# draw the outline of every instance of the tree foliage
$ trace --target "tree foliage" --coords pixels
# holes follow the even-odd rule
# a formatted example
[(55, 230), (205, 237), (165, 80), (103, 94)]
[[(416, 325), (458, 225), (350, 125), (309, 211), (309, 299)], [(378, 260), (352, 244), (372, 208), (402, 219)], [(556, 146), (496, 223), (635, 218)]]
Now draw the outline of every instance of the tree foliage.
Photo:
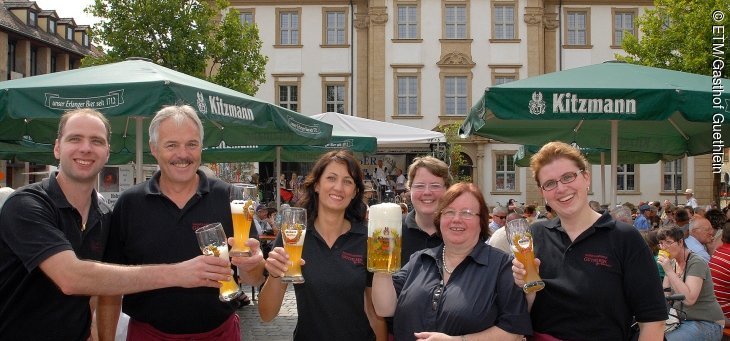
[(443, 160), (449, 164), (449, 171), (453, 179), (457, 182), (471, 182), (472, 180), (470, 175), (461, 173), (460, 169), (466, 162), (462, 156), (463, 146), (460, 142), (464, 140), (458, 136), (459, 129), (463, 121), (455, 123), (442, 125), (438, 126), (436, 130), (445, 134), (447, 148), (446, 155), (447, 160)]
[(92, 27), (92, 38), (96, 46), (106, 46), (104, 55), (100, 57), (89, 56), (83, 59), (82, 64), (88, 66), (122, 61), (130, 57), (140, 57), (147, 58), (160, 65), (252, 95), (257, 92), (259, 84), (265, 80), (265, 66), (268, 59), (260, 53), (261, 43), (256, 25), (241, 25), (236, 9), (229, 9), (220, 21), (219, 14), (230, 4), (225, 0), (208, 1), (204, 0), (97, 0), (85, 10), (102, 20)]
[[(623, 48), (628, 55), (624, 56), (616, 55), (617, 59), (637, 64), (706, 75), (711, 75), (711, 65), (713, 58), (713, 42), (718, 43), (713, 38), (713, 26), (721, 26), (730, 30), (730, 19), (726, 16), (721, 20), (716, 20), (712, 13), (719, 9), (726, 15), (730, 15), (730, 0), (654, 0), (655, 8), (647, 10), (637, 21), (640, 32), (640, 40), (635, 36), (627, 32), (623, 41)], [(730, 50), (725, 46), (722, 52), (726, 61), (730, 56)], [(719, 42), (723, 41), (730, 32), (725, 32)]]

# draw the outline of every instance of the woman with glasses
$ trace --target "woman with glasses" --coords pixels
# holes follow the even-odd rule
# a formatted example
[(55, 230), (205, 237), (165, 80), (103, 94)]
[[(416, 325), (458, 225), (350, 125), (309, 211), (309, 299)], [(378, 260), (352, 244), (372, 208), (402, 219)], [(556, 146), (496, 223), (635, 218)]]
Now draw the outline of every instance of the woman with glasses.
[[(661, 340), (667, 313), (656, 264), (648, 247), (639, 233), (633, 226), (614, 220), (608, 213), (600, 214), (590, 208), (588, 196), (591, 178), (586, 160), (576, 148), (561, 142), (550, 142), (531, 158), (530, 166), (542, 196), (556, 214), (558, 219), (537, 222), (531, 226), (534, 241), (535, 263), (546, 286), (543, 290), (526, 295), (534, 329), (533, 340), (629, 340), (633, 333), (630, 328), (634, 316), (639, 325), (641, 340)], [(513, 265), (515, 284), (522, 288), (525, 274), (524, 266), (515, 259)]]
[(394, 316), (394, 332), (395, 340), (429, 339), (434, 340), (458, 339), (463, 340), (520, 340), (522, 335), (532, 333), (525, 299), (521, 289), (514, 286), (510, 266), (510, 256), (483, 243), (489, 235), (488, 224), (488, 211), (482, 194), (474, 184), (460, 182), (450, 187), (443, 195), (436, 210), (434, 220), (444, 244), (416, 252), (402, 269), (391, 276), (386, 273), (375, 273), (373, 280), (373, 303), (379, 316)]
[(679, 327), (667, 333), (665, 337), (667, 341), (682, 340), (721, 340), (725, 319), (720, 305), (713, 290), (713, 281), (708, 264), (700, 257), (689, 250), (684, 242), (684, 233), (679, 227), (665, 227), (660, 229), (657, 235), (660, 248), (670, 253), (668, 258), (661, 254), (658, 257), (658, 262), (665, 271), (664, 286), (665, 290), (674, 294), (681, 294), (685, 296), (685, 300), (674, 303), (674, 307), (677, 311), (684, 312), (682, 317), (686, 316)]

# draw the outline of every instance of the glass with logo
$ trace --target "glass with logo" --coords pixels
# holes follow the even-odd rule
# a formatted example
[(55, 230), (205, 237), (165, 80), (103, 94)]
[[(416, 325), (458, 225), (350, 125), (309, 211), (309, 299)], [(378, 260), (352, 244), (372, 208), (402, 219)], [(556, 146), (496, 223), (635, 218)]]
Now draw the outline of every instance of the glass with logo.
[(533, 240), (529, 226), (525, 219), (520, 218), (509, 221), (506, 226), (506, 230), (511, 248), (517, 260), (524, 265), (526, 271), (525, 282), (522, 290), (526, 293), (536, 292), (545, 288), (545, 283), (540, 277), (534, 262), (535, 256), (534, 257)]
[[(213, 256), (228, 260), (229, 258), (229, 251), (226, 236), (221, 223), (213, 223), (199, 228), (195, 231), (199, 246), (205, 256)], [(230, 301), (241, 295), (242, 291), (239, 286), (232, 277), (226, 281), (220, 281), (221, 285), (219, 289), (219, 299), (222, 301)]]
[(393, 273), (397, 271), (401, 268), (401, 247), (402, 225), (402, 213), (400, 205), (393, 203), (384, 203), (371, 206), (368, 210), (367, 270), (373, 272), (378, 272)]
[(298, 284), (305, 282), (301, 269), (301, 261), (304, 240), (306, 235), (307, 216), (305, 208), (288, 208), (282, 212), (282, 220), (280, 230), (285, 251), (289, 256), (290, 265), (282, 277), (282, 282)]
[(248, 184), (236, 184), (235, 186), (242, 191), (242, 196), (243, 200), (232, 200), (230, 203), (233, 225), (234, 237), (234, 243), (231, 252), (231, 256), (243, 257), (247, 257), (251, 255), (250, 248), (245, 244), (248, 239), (257, 203), (258, 193), (256, 186)]

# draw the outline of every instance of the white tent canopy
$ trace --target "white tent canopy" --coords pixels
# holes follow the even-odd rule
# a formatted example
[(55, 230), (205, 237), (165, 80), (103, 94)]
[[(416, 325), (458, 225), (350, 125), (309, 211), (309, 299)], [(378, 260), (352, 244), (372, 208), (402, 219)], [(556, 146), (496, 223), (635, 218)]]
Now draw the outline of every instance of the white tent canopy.
[(332, 125), (334, 130), (349, 131), (376, 137), (378, 146), (406, 145), (407, 144), (426, 144), (446, 142), (446, 139), (443, 133), (392, 123), (368, 119), (330, 112), (309, 116), (312, 118)]

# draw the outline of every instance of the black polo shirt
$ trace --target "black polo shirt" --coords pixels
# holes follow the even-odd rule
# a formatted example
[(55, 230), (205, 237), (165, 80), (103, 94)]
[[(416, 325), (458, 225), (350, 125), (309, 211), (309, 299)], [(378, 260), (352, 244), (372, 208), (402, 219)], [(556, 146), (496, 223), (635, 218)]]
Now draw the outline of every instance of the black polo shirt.
[[(369, 324), (364, 308), (364, 294), (366, 287), (372, 286), (372, 274), (367, 271), (367, 230), (362, 222), (351, 222), (351, 230), (338, 237), (331, 249), (313, 226), (308, 226), (301, 257), (307, 262), (302, 268), (302, 274), (306, 283), (294, 285), (298, 312), (297, 326), (294, 332), (294, 340), (374, 340), (375, 336)], [(274, 246), (283, 246), (280, 233)]]
[[(222, 223), (227, 236), (232, 236), (232, 222), (230, 210), (230, 195), (232, 186), (220, 180), (208, 178), (198, 170), (199, 184), (196, 192), (182, 209), (160, 192), (158, 171), (149, 181), (137, 185), (124, 192), (115, 204), (109, 241), (104, 260), (115, 263), (133, 265), (178, 263), (202, 255), (194, 232), (198, 227), (217, 222)], [(219, 326), (234, 313), (234, 307), (217, 299), (220, 291), (216, 288), (189, 288), (173, 287), (126, 295), (123, 300), (123, 311), (133, 319), (150, 324), (162, 332), (174, 334), (186, 334), (207, 332)]]
[(521, 289), (514, 284), (511, 268), (511, 258), (502, 252), (486, 244), (480, 239), (472, 251), (454, 270), (448, 282), (443, 286), (440, 297), (435, 297), (435, 292), (443, 283), (441, 270), (443, 245), (416, 252), (406, 266), (392, 276), (397, 296), (397, 304), (394, 316), (394, 332), (395, 340), (414, 340), (413, 333), (426, 331), (439, 332), (449, 335), (462, 335), (480, 332), (491, 327), (496, 326), (510, 333), (527, 335), (531, 334), (530, 320), (525, 296)]
[(5, 203), (0, 214), (0, 340), (86, 340), (90, 332), (91, 315), (89, 307), (89, 296), (75, 295), (65, 295), (42, 271), (39, 266), (43, 261), (62, 251), (73, 250), (80, 259), (101, 260), (108, 235), (110, 211), (109, 207), (99, 200), (95, 191), (91, 193), (91, 205), (85, 231), (81, 231), (81, 215), (67, 200), (56, 180), (57, 173), (52, 173), (50, 177), (38, 183), (31, 184), (15, 191)]
[(640, 322), (664, 321), (667, 317), (667, 311), (656, 264), (648, 247), (639, 233), (633, 226), (613, 220), (609, 214), (603, 214), (593, 225), (571, 242), (559, 219), (538, 222), (532, 225), (536, 257), (541, 260), (540, 275), (546, 284), (546, 288), (537, 293), (531, 312), (533, 327), (536, 332), (546, 333), (558, 338), (570, 340), (627, 340), (633, 315)]
[(440, 235), (435, 232), (432, 236), (420, 229), (416, 222), (415, 215), (415, 210), (411, 210), (403, 220), (401, 257), (401, 266), (405, 266), (412, 254), (418, 251), (440, 245), (443, 241)]

